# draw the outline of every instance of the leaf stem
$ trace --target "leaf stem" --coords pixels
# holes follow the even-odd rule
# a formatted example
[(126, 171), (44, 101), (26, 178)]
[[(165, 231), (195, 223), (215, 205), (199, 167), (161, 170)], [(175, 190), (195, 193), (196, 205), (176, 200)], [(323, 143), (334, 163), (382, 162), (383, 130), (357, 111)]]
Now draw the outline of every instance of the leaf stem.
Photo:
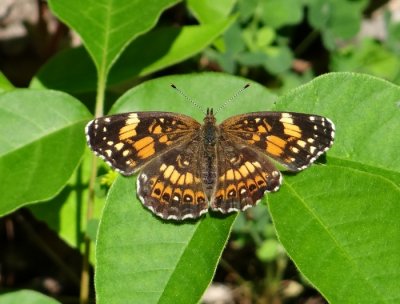
[[(80, 304), (85, 304), (89, 303), (90, 289), (90, 264), (89, 259), (90, 255), (91, 241), (86, 231), (85, 230), (84, 239), (84, 248), (82, 268), (81, 276), (80, 297)], [(91, 171), (88, 190), (87, 210), (86, 217), (86, 226), (93, 217), (94, 202), (95, 200), (95, 193), (94, 189), (95, 185), (95, 181), (97, 176), (97, 158), (94, 154), (92, 157)], [(102, 68), (98, 74), (98, 78), (96, 98), (95, 113), (95, 117), (99, 117), (103, 115), (104, 103), (105, 90), (106, 84), (106, 74)]]

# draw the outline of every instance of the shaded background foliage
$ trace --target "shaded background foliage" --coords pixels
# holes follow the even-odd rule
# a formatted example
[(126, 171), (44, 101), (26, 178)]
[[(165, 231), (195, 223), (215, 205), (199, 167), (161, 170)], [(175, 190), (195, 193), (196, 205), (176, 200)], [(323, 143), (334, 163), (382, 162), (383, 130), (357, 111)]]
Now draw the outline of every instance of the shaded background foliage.
[[(14, 132), (3, 127), (13, 124), (20, 110), (22, 119), (27, 107), (23, 100), (31, 98), (32, 125), (27, 124), (17, 132), (27, 134), (30, 141), (19, 143), (17, 134), (15, 142), (5, 141), (13, 148), (23, 145), (25, 152), (15, 151), (4, 144), (0, 150), (1, 162), (0, 241), (0, 287), (4, 292), (28, 288), (48, 294), (64, 303), (78, 303), (85, 234), (95, 241), (98, 223), (108, 189), (116, 176), (101, 164), (95, 186), (97, 198), (93, 218), (85, 222), (87, 191), (90, 175), (90, 152), (84, 152), (84, 138), (74, 136), (92, 116), (77, 99), (94, 113), (99, 77), (107, 78), (104, 113), (114, 105), (115, 110), (131, 109), (128, 89), (148, 80), (171, 74), (217, 71), (241, 76), (263, 85), (280, 96), (326, 72), (359, 72), (381, 77), (396, 84), (400, 82), (400, 6), (397, 1), (340, 0), (281, 0), (165, 1), (156, 5), (150, 1), (142, 6), (135, 15), (124, 15), (124, 10), (111, 7), (119, 14), (114, 21), (121, 35), (113, 36), (111, 32), (103, 31), (103, 10), (75, 1), (50, 1), (50, 8), (45, 1), (2, 0), (0, 15), (0, 77), (0, 101), (2, 132), (9, 134)], [(301, 265), (308, 263), (292, 248), (289, 255), (296, 261), (296, 267), (277, 238), (267, 207), (261, 205), (237, 216), (211, 286), (203, 299), (207, 304), (215, 291), (229, 303), (325, 303), (326, 299), (306, 280), (319, 276)], [(382, 221), (395, 214), (399, 180), (398, 165), (391, 169), (390, 164), (399, 158), (392, 152), (399, 148), (394, 141), (392, 149), (374, 156), (372, 143), (363, 153), (344, 140), (335, 153), (332, 162), (335, 166), (349, 166), (343, 176), (357, 184), (359, 180), (377, 188), (376, 193), (388, 199), (385, 209), (373, 219)], [(366, 101), (357, 108), (362, 117), (369, 117), (378, 100), (394, 101), (399, 98), (398, 89), (382, 82), (365, 79), (365, 88), (361, 78), (339, 78), (322, 80), (282, 99), (282, 104), (301, 107), (302, 100), (316, 96), (323, 97), (327, 104), (339, 106), (339, 110), (323, 109), (346, 129), (345, 115), (339, 113), (349, 97)], [(17, 291), (0, 297), (0, 304), (18, 300), (26, 303), (59, 302), (41, 295)], [(270, 201), (277, 228), (292, 225), (279, 220), (279, 214), (288, 213), (280, 204), (272, 204), (283, 195), (293, 195), (287, 187)], [(286, 245), (293, 242), (295, 248), (302, 248), (301, 235), (281, 230), (279, 239)], [(331, 279), (317, 281), (312, 282), (333, 302), (339, 303), (343, 298), (323, 287)], [(39, 116), (52, 100), (60, 101), (60, 107), (54, 106), (52, 117), (66, 116), (59, 120)], [(327, 180), (338, 173), (327, 168), (305, 178)], [(184, 91), (192, 90), (197, 101), (202, 88), (192, 84), (190, 79), (173, 78), (187, 84)], [(18, 91), (11, 96), (14, 86), (56, 90), (68, 93)], [(213, 97), (219, 89), (203, 87), (204, 93), (201, 99), (217, 105)], [(388, 124), (395, 130), (397, 116), (390, 117), (390, 108), (380, 105)], [(369, 205), (360, 200), (357, 211), (364, 215), (373, 213), (374, 201)], [(272, 110), (275, 96), (260, 92), (265, 106)], [(382, 267), (357, 279), (362, 284), (364, 279), (386, 273), (386, 268)], [(347, 125), (350, 138), (362, 140), (364, 126), (352, 134), (351, 125)], [(112, 239), (113, 232), (103, 227), (117, 218), (108, 216), (102, 225), (105, 235)], [(382, 227), (373, 226), (367, 236), (378, 240)], [(45, 155), (46, 159), (37, 158), (33, 164), (22, 162), (34, 153)], [(289, 185), (295, 189), (303, 178), (286, 176)], [(145, 101), (134, 104), (145, 108), (147, 101), (157, 100), (138, 90)], [(159, 301), (165, 301), (174, 296), (173, 288), (167, 289)], [(331, 88), (332, 83), (343, 85), (342, 98)], [(307, 211), (292, 197), (294, 209), (300, 214)], [(369, 94), (362, 95), (343, 84), (351, 83)], [(155, 86), (152, 90), (160, 98), (168, 88), (159, 89)], [(239, 88), (240, 80), (232, 80), (227, 89)], [(372, 97), (369, 87), (379, 88), (381, 95)], [(39, 141), (28, 134), (36, 126), (41, 132), (36, 133)], [(33, 184), (35, 191), (22, 192), (23, 186)], [(312, 201), (307, 207), (317, 213), (319, 206)], [(353, 153), (359, 157), (359, 162), (342, 156)], [(209, 229), (205, 226), (193, 228), (193, 234)], [(64, 159), (47, 157), (56, 153), (66, 155)], [(45, 151), (50, 145), (66, 151)], [(115, 186), (124, 189), (125, 183), (119, 179)], [(335, 211), (334, 219), (347, 216)], [(226, 114), (237, 114), (233, 105)], [(399, 276), (396, 272), (390, 277), (394, 283)], [(343, 207), (342, 212), (352, 213), (352, 208)], [(69, 150), (64, 150), (61, 138), (67, 143)], [(121, 194), (115, 189), (111, 201)], [(101, 294), (103, 282), (99, 281), (97, 288)], [(20, 162), (19, 171), (10, 165)], [(151, 224), (153, 219), (148, 212), (144, 212)], [(376, 251), (378, 247), (366, 248), (366, 252)], [(399, 264), (395, 254), (388, 257)], [(53, 14), (67, 22), (68, 26), (59, 21)], [(397, 234), (385, 240), (398, 240)], [(295, 227), (302, 227), (301, 216)], [(327, 223), (331, 220), (330, 214), (325, 214)], [(105, 246), (106, 236), (98, 244)], [(93, 249), (89, 260), (94, 264)], [(396, 288), (389, 285), (388, 294)], [(383, 296), (381, 302), (392, 302)], [(65, 174), (51, 175), (56, 170)], [(379, 177), (369, 174), (379, 171)], [(327, 227), (315, 225), (315, 230)], [(334, 195), (331, 206), (338, 200)], [(118, 28), (119, 20), (125, 28)], [(96, 298), (92, 288), (91, 299)], [(357, 303), (356, 297), (348, 303)], [(217, 220), (216, 225), (226, 225)], [(388, 221), (395, 228), (397, 223)], [(389, 180), (393, 187), (384, 183)]]

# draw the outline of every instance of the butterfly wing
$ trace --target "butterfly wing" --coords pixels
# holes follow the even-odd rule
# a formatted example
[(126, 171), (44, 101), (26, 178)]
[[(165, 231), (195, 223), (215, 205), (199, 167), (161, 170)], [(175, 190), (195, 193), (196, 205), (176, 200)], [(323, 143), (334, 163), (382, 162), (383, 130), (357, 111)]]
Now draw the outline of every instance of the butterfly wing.
[(244, 210), (258, 203), (263, 196), (265, 192), (272, 192), (278, 190), (281, 183), (281, 174), (273, 165), (266, 155), (247, 145), (239, 144), (223, 135), (222, 134), (217, 150), (217, 175), (215, 192), (212, 199), (211, 204), (212, 209), (223, 213)]
[(200, 124), (195, 120), (190, 117), (178, 114), (165, 112), (132, 112), (102, 117), (93, 120), (88, 123), (86, 127), (86, 133), (88, 145), (95, 153), (101, 157), (111, 166), (120, 172), (125, 175), (130, 175), (136, 172), (142, 165), (156, 156), (156, 154), (164, 152), (176, 145), (190, 140), (200, 128)]
[(258, 149), (293, 171), (297, 171), (305, 169), (311, 164), (324, 152), (330, 148), (333, 143), (335, 131), (334, 124), (327, 118), (321, 116), (298, 113), (282, 112), (255, 112), (242, 115), (232, 116), (221, 123), (220, 128), (229, 136)]
[(144, 206), (148, 208), (154, 213), (164, 219), (182, 220), (188, 218), (196, 218), (207, 212), (208, 208), (208, 200), (203, 188), (201, 169), (202, 165), (199, 161), (200, 150), (202, 147), (199, 142), (201, 138), (197, 137), (188, 142), (177, 146), (158, 156), (143, 167), (139, 174), (137, 182), (137, 194)]

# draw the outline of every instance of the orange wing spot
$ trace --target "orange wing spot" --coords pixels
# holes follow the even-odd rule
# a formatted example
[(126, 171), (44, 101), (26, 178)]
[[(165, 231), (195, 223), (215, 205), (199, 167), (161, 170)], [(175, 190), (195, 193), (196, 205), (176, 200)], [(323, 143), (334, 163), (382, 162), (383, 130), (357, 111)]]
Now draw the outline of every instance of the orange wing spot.
[(154, 146), (154, 141), (152, 137), (148, 136), (136, 141), (133, 145), (133, 147), (138, 151), (149, 145), (153, 143)]
[(259, 125), (258, 128), (258, 132), (261, 133), (267, 133), (267, 131), (265, 127), (261, 125)]
[(176, 183), (178, 180), (180, 176), (180, 175), (177, 170), (174, 170), (170, 177), (170, 179), (171, 183), (176, 184)]
[(220, 199), (224, 199), (225, 195), (225, 191), (222, 189), (221, 189), (217, 191), (215, 195), (215, 198)]
[(205, 201), (205, 197), (204, 192), (200, 191), (197, 191), (196, 194), (196, 199), (195, 203), (197, 204)]
[(152, 133), (155, 134), (160, 134), (162, 131), (162, 129), (160, 125), (158, 125), (153, 129)]
[(160, 167), (160, 172), (166, 171), (165, 170), (167, 167), (167, 165), (163, 163)]
[(260, 187), (260, 186), (264, 186), (266, 185), (266, 181), (264, 179), (261, 175), (257, 175), (256, 177), (255, 175), (255, 180), (256, 184)]
[(237, 194), (235, 185), (231, 184), (227, 187), (226, 193), (228, 197), (235, 197)]
[(186, 175), (182, 174), (177, 182), (178, 185), (184, 185), (185, 180), (185, 176)]
[(234, 180), (234, 173), (233, 169), (231, 169), (225, 172), (227, 173), (223, 174), (225, 175), (227, 180)]
[(161, 200), (167, 203), (169, 202), (172, 194), (172, 188), (171, 186), (167, 186), (162, 193), (161, 199), (163, 199)]
[(166, 143), (167, 145), (171, 143), (168, 141), (168, 136), (166, 135), (164, 135), (160, 137), (159, 140), (160, 143)]
[(155, 185), (151, 194), (151, 196), (156, 198), (160, 198), (161, 195), (165, 187), (164, 183), (162, 182), (157, 182)]
[(254, 133), (252, 137), (252, 140), (256, 142), (260, 141), (261, 139), (259, 135), (255, 133)]
[(193, 174), (192, 174), (188, 172), (187, 174), (186, 172), (185, 183), (189, 185), (193, 184)]
[(240, 174), (244, 177), (248, 177), (247, 176), (249, 173), (249, 171), (245, 165), (242, 165), (239, 169)]
[(164, 178), (168, 179), (171, 175), (175, 169), (174, 166), (170, 165), (169, 165), (164, 172), (163, 177), (164, 175)]
[(283, 153), (283, 149), (286, 145), (286, 141), (276, 136), (272, 135), (267, 137), (268, 142), (267, 149), (266, 149), (268, 153), (275, 156), (279, 156)]
[(247, 179), (246, 182), (247, 187), (251, 193), (252, 192), (254, 191), (258, 188), (257, 187), (253, 180), (251, 179)]
[(264, 119), (263, 118), (263, 122), (268, 132), (270, 132), (272, 129), (271, 125)]
[(139, 158), (144, 159), (149, 157), (155, 154), (156, 150), (155, 152), (154, 146), (154, 142), (148, 145), (144, 148), (139, 151), (137, 155)]
[(130, 124), (121, 128), (119, 132), (119, 140), (124, 140), (130, 137), (133, 137), (137, 135), (136, 130), (135, 130), (138, 124)]
[(255, 170), (255, 168), (253, 164), (247, 161), (248, 162), (244, 162), (246, 163), (244, 164), (250, 173), (253, 173)]
[(291, 124), (287, 123), (283, 123), (284, 127), (284, 133), (287, 135), (293, 136), (299, 138), (301, 138), (301, 129), (296, 125)]

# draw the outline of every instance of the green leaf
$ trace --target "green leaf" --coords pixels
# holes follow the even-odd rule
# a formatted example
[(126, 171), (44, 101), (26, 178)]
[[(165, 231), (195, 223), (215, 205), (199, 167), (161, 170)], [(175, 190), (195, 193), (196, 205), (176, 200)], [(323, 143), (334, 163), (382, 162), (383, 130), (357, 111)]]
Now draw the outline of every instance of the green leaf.
[[(150, 32), (140, 37), (131, 43), (126, 49), (111, 70), (108, 81), (108, 85), (113, 85), (158, 71), (188, 58), (194, 55), (202, 50), (224, 32), (234, 19), (230, 18), (219, 23), (197, 26), (185, 26), (181, 28), (160, 28)], [(77, 48), (62, 53), (56, 56), (44, 65), (32, 82), (30, 87), (39, 88), (46, 87), (76, 93), (94, 91), (96, 86), (96, 71), (86, 51), (82, 48)]]
[(236, 2), (236, 0), (222, 0), (218, 1), (210, 0), (204, 0), (200, 1), (196, 0), (187, 0), (187, 6), (200, 22), (205, 24), (208, 23), (213, 23), (218, 22), (224, 19), (228, 16)]
[(14, 87), (9, 81), (4, 74), (0, 72), (0, 93), (7, 91), (13, 90), (14, 88)]
[(277, 194), (269, 196), (270, 209), (280, 240), (299, 269), (326, 298), (331, 303), (398, 303), (400, 299), (400, 288), (398, 282), (400, 275), (399, 263), (400, 241), (400, 188), (392, 182), (377, 175), (339, 166), (315, 166), (300, 174), (285, 178), (285, 184)]
[[(274, 105), (275, 95), (271, 94), (260, 85), (249, 80), (220, 73), (203, 73), (201, 74), (163, 77), (146, 82), (128, 91), (115, 103), (110, 112), (113, 113), (135, 111), (173, 111), (185, 114), (193, 117), (200, 121), (203, 120), (205, 111), (207, 107), (219, 108), (240, 89), (244, 87), (248, 82), (252, 85), (215, 116), (219, 122), (228, 117), (237, 114), (253, 111), (258, 111), (271, 109)], [(180, 95), (177, 91), (171, 88), (172, 83), (174, 84), (199, 104), (203, 108), (204, 112), (201, 111), (191, 103)]]
[(289, 47), (285, 46), (268, 46), (263, 50), (266, 55), (266, 59), (264, 63), (264, 67), (269, 71), (274, 74), (280, 74), (284, 72), (289, 70), (292, 65), (293, 57), (292, 52)]
[(361, 25), (363, 10), (369, 2), (366, 0), (360, 0), (356, 1), (348, 0), (308, 0), (308, 6), (309, 10), (308, 19), (312, 27), (318, 30), (322, 31), (324, 44), (327, 48), (332, 49), (334, 48), (334, 42), (337, 38), (344, 39), (348, 39), (356, 35), (359, 30)]
[(116, 1), (110, 0), (105, 0), (100, 2), (88, 0), (50, 0), (49, 5), (54, 14), (72, 28), (79, 33), (86, 48), (94, 61), (100, 75), (106, 75), (109, 69), (126, 46), (139, 35), (144, 33), (154, 26), (161, 13), (167, 8), (178, 2), (178, 0), (135, 0), (137, 1), (123, 0)]
[[(235, 215), (224, 217), (217, 214), (208, 215), (197, 221), (186, 221), (179, 224), (163, 221), (152, 215), (150, 211), (144, 208), (135, 195), (136, 177), (128, 178), (120, 177), (114, 184), (109, 194), (100, 224), (96, 250), (97, 264), (95, 283), (99, 303), (117, 302), (122, 303), (132, 302), (136, 303), (174, 303), (178, 296), (181, 303), (197, 303), (211, 280), (217, 263), (229, 234)], [(218, 108), (249, 81), (240, 78), (222, 74), (205, 73), (197, 75), (170, 76), (146, 82), (126, 93), (113, 107), (112, 112), (122, 112), (138, 110), (164, 110), (180, 112), (202, 120), (204, 114), (169, 86), (173, 83), (205, 108), (210, 107)], [(216, 114), (219, 121), (233, 114), (271, 108), (275, 97), (259, 85), (253, 82), (252, 85), (220, 112)]]
[(294, 0), (271, 0), (267, 1), (261, 1), (260, 3), (262, 10), (262, 18), (265, 24), (274, 28), (279, 28), (283, 26), (295, 24), (299, 23), (302, 19), (303, 15), (303, 6), (302, 1)]
[(154, 216), (139, 203), (135, 197), (135, 178), (127, 178), (119, 177), (110, 191), (101, 221), (96, 250), (97, 268), (95, 279), (98, 303), (175, 303), (178, 296), (181, 303), (197, 303), (211, 279), (213, 275), (222, 250), (227, 240), (231, 226), (235, 216), (230, 216), (223, 219), (214, 217), (194, 222), (187, 221), (182, 224), (162, 221)]
[(61, 303), (56, 300), (40, 293), (32, 290), (22, 290), (18, 291), (5, 293), (0, 295), (0, 304), (18, 304), (22, 303), (27, 304), (56, 304)]
[(234, 18), (229, 18), (217, 23), (198, 26), (187, 26), (180, 28), (161, 28), (139, 38), (132, 43), (126, 50), (110, 72), (110, 78), (109, 83), (118, 83), (139, 76), (144, 76), (155, 72), (182, 61), (196, 54), (212, 43), (218, 37), (233, 23)]
[[(79, 249), (84, 249), (78, 247), (82, 245), (85, 229), (90, 225), (87, 222), (87, 211), (88, 187), (91, 169), (92, 159), (92, 153), (86, 148), (86, 152), (80, 165), (70, 178), (67, 184), (57, 196), (48, 201), (29, 206), (35, 217), (47, 223), (50, 228), (57, 232), (58, 236), (62, 238), (67, 243), (72, 247)], [(94, 206), (92, 222), (94, 222), (100, 218), (105, 201), (105, 197), (97, 195)], [(95, 242), (96, 227), (91, 226), (91, 238)], [(94, 264), (94, 253), (90, 261)]]
[(12, 211), (26, 204), (48, 199), (56, 195), (67, 182), (81, 159), (85, 146), (84, 126), (90, 116), (90, 112), (75, 99), (63, 93), (50, 91), (17, 90), (0, 95), (0, 153), (0, 190), (1, 196), (0, 211), (1, 215)]
[(282, 97), (277, 103), (277, 109), (313, 113), (328, 116), (336, 125), (336, 137), (334, 145), (327, 155), (327, 166), (315, 165), (300, 174), (285, 176), (283, 185), (278, 193), (268, 197), (270, 209), (280, 240), (300, 270), (331, 303), (395, 303), (399, 302), (400, 288), (396, 282), (400, 276), (399, 264), (400, 240), (400, 207), (400, 153), (400, 109), (397, 104), (400, 97), (400, 88), (383, 80), (365, 75), (346, 73), (333, 73), (322, 76)]
[(375, 76), (382, 77), (389, 80), (394, 80), (398, 74), (400, 69), (400, 61), (397, 54), (391, 52), (379, 43), (371, 39), (364, 39), (359, 45), (346, 47), (332, 54), (331, 65), (332, 71), (349, 71), (367, 73)]

